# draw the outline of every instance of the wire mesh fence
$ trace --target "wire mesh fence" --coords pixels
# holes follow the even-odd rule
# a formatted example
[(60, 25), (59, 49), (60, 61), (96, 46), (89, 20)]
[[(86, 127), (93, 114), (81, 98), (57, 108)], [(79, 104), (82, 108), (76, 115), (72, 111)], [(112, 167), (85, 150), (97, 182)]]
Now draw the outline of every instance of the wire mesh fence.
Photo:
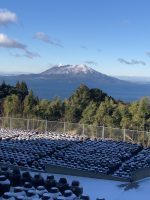
[(45, 129), (42, 130), (44, 130), (52, 132), (64, 132), (64, 123), (63, 122), (53, 121), (46, 121), (45, 119), (44, 123), (45, 121)]
[(45, 131), (63, 133), (75, 135), (86, 136), (92, 138), (97, 138), (114, 140), (119, 141), (124, 141), (143, 144), (145, 146), (150, 146), (150, 132), (134, 130), (123, 129), (108, 127), (101, 126), (91, 125), (76, 123), (64, 122), (52, 121), (42, 120), (32, 119), (16, 118), (4, 117), (0, 117), (0, 128), (9, 129), (19, 129), (28, 130)]

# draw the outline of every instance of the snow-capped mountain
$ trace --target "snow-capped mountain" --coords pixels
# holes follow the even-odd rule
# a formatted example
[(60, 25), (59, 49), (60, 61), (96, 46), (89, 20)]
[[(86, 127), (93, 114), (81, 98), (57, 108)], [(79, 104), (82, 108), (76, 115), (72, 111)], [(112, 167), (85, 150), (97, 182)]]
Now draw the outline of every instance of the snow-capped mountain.
[(80, 65), (56, 65), (45, 71), (40, 74), (43, 75), (56, 75), (56, 74), (62, 75), (73, 74), (71, 75), (82, 74), (94, 74), (98, 73), (98, 72), (91, 68), (86, 65), (82, 64)]
[(0, 76), (0, 81), (1, 83), (4, 79), (6, 83), (15, 85), (17, 81), (21, 81), (24, 80), (28, 84), (29, 88), (33, 90), (40, 98), (46, 98), (50, 99), (58, 96), (62, 98), (66, 98), (70, 96), (76, 89), (80, 84), (84, 84), (91, 88), (97, 88), (101, 89), (113, 97), (119, 99), (126, 101), (132, 101), (140, 98), (143, 96), (150, 96), (150, 84), (138, 84), (125, 81), (103, 74), (85, 65), (81, 64), (82, 65), (56, 65), (45, 71), (41, 73), (37, 74), (26, 74), (11, 76)]

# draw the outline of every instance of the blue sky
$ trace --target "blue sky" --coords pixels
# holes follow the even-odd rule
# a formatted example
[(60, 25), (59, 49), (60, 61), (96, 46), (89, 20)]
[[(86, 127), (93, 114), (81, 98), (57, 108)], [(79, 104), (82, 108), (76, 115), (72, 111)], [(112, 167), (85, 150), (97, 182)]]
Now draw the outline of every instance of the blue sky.
[(111, 75), (123, 75), (146, 76), (150, 76), (150, 11), (149, 13), (150, 4), (150, 0), (28, 0), (1, 0), (0, 5), (0, 72), (40, 72), (45, 70), (55, 64), (80, 64), (84, 63), (103, 73)]

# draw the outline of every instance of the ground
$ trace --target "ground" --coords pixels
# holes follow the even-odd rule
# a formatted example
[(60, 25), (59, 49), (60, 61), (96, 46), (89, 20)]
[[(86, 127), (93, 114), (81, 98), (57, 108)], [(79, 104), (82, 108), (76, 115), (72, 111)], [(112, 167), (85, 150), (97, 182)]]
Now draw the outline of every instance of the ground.
[[(81, 177), (70, 176), (64, 175), (64, 177), (66, 177), (69, 183), (73, 180), (79, 180), (84, 189), (84, 194), (88, 194), (89, 195), (91, 200), (96, 200), (97, 197), (105, 198), (107, 200), (149, 200), (150, 198), (150, 178), (145, 179), (138, 181), (136, 185), (132, 185), (136, 187), (134, 187), (128, 190), (124, 189), (127, 187), (119, 187), (123, 184), (127, 184), (122, 182), (117, 181), (113, 181), (98, 179), (89, 178)], [(61, 177), (63, 177), (63, 175), (61, 175), (55, 174), (56, 179), (58, 179)], [(138, 184), (138, 188), (137, 186)]]

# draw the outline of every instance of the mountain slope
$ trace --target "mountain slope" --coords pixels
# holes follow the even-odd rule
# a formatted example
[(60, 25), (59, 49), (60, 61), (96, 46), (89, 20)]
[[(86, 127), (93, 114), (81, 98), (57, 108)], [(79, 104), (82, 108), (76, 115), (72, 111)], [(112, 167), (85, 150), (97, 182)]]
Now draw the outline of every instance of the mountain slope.
[(46, 76), (59, 74), (60, 75), (64, 75), (71, 74), (69, 75), (85, 74), (94, 74), (98, 73), (98, 72), (91, 68), (85, 65), (56, 65), (51, 68), (41, 73), (41, 75), (42, 75)]
[(9, 77), (5, 76), (0, 76), (1, 83), (4, 79), (7, 83), (14, 84), (18, 81), (22, 81), (23, 80), (27, 82), (28, 86), (41, 98), (46, 98), (50, 99), (58, 96), (62, 98), (66, 98), (70, 96), (75, 89), (82, 83), (86, 85), (90, 88), (97, 88), (101, 89), (116, 99), (120, 99), (126, 101), (132, 101), (142, 97), (143, 96), (150, 96), (150, 84), (137, 84), (117, 79), (118, 78), (111, 77), (96, 71), (93, 69), (85, 65), (56, 65), (43, 72), (38, 74), (34, 74), (10, 76)]

